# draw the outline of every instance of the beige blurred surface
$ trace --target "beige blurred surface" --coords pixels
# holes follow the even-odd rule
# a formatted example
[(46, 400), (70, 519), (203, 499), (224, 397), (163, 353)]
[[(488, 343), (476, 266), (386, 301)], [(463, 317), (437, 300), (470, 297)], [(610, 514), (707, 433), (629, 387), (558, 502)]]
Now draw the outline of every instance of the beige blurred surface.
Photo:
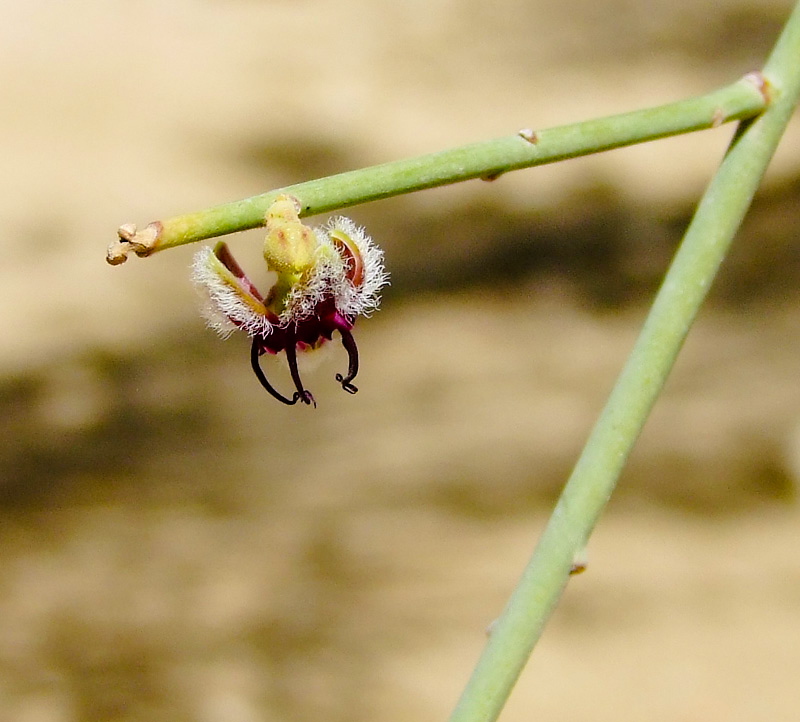
[[(0, 2), (0, 153), (0, 305), (0, 433), (0, 722), (342, 720), (446, 719), (529, 552), (631, 345), (662, 271), (731, 133), (727, 128), (364, 206), (349, 213), (385, 246), (393, 283), (381, 313), (356, 328), (363, 363), (357, 397), (343, 395), (332, 377), (346, 361), (336, 348), (306, 378), (320, 408), (283, 408), (262, 392), (249, 371), (245, 339), (221, 341), (203, 327), (188, 276), (192, 247), (110, 268), (103, 254), (118, 225), (202, 208), (308, 178), (505, 134), (655, 104), (711, 89), (759, 66), (790, 8), (788, 2), (454, 2), (126, 2)], [(589, 571), (574, 580), (511, 699), (504, 720), (796, 720), (800, 646), (797, 484), (800, 476), (799, 148), (796, 122), (784, 140), (761, 193), (589, 548)], [(248, 269), (258, 262), (258, 232), (232, 242)], [(277, 363), (268, 370), (282, 388), (289, 381)]]

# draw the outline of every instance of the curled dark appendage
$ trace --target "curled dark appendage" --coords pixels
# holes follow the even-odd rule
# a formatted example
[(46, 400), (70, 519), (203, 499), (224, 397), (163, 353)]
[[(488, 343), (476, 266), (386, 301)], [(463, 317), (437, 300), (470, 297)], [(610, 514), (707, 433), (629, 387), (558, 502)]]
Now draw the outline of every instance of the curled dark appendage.
[(313, 405), (316, 409), (316, 402), (311, 392), (307, 390), (303, 390), (302, 392), (294, 392), (293, 397), (292, 403), (296, 403), (298, 400), (307, 405)]
[(287, 405), (295, 405), (300, 398), (300, 394), (295, 393), (291, 399), (285, 397), (272, 387), (260, 366), (259, 359), (259, 352), (258, 339), (254, 336), (251, 348), (251, 365), (256, 376), (263, 387), (276, 399)]
[(337, 373), (335, 377), (337, 381), (341, 384), (343, 389), (349, 393), (353, 394), (357, 393), (358, 388), (351, 383), (358, 373), (359, 363), (357, 346), (351, 332), (346, 329), (339, 329), (342, 339), (343, 346), (348, 353), (349, 361), (349, 366), (347, 376)]
[(286, 347), (286, 354), (292, 379), (297, 390), (294, 394), (292, 403), (296, 403), (298, 400), (307, 405), (313, 405), (316, 409), (316, 403), (312, 394), (308, 391), (304, 389), (297, 365), (296, 346), (296, 341), (294, 332), (288, 333), (288, 339)]

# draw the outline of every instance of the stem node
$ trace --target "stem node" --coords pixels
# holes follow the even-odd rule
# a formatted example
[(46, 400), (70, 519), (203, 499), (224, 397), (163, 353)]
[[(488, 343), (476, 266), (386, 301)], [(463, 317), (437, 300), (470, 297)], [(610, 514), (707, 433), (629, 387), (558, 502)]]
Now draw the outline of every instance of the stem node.
[(749, 82), (757, 88), (762, 95), (766, 104), (769, 105), (771, 99), (770, 85), (763, 73), (759, 69), (748, 73), (742, 78)]
[(517, 134), (522, 138), (528, 142), (533, 145), (537, 144), (539, 140), (538, 134), (532, 129), (528, 128), (524, 128), (519, 130)]

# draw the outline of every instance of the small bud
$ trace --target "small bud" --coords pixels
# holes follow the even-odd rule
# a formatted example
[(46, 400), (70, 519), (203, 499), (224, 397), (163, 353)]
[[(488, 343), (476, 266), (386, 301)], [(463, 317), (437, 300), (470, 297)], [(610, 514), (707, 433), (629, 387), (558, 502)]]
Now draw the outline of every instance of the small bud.
[(306, 272), (313, 266), (319, 244), (314, 230), (303, 224), (299, 218), (299, 208), (295, 200), (288, 196), (282, 194), (275, 201), (266, 214), (267, 235), (265, 240), (263, 253), (269, 267), (279, 273), (286, 273), (300, 275)]

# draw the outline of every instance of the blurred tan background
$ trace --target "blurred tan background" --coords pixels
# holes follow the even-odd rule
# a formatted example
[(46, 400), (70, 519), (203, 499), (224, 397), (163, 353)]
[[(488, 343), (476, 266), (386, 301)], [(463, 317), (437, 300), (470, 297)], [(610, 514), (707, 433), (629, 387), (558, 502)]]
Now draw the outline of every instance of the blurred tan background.
[[(6, 0), (0, 4), (0, 184), (0, 338), (0, 722), (347, 720), (444, 720), (484, 645), (484, 629), (500, 611), (635, 337), (660, 276), (730, 136), (731, 127), (358, 207), (349, 212), (384, 245), (393, 281), (380, 314), (356, 328), (363, 361), (355, 398), (342, 393), (332, 376), (346, 363), (340, 347), (305, 379), (320, 403), (317, 410), (283, 407), (262, 391), (250, 372), (246, 338), (222, 341), (204, 327), (188, 274), (192, 246), (110, 268), (103, 255), (121, 222), (142, 223), (326, 174), (510, 133), (642, 107), (710, 90), (760, 66), (791, 7), (785, 0), (555, 2), (551, 0), (343, 2)], [(800, 146), (796, 122), (783, 142), (754, 208), (590, 546), (588, 572), (574, 580), (503, 715), (505, 720), (796, 721), (800, 664), (800, 535), (795, 495), (800, 473), (800, 204)], [(260, 232), (232, 241), (246, 268), (257, 268)], [(289, 383), (277, 366), (270, 372), (281, 389)]]

